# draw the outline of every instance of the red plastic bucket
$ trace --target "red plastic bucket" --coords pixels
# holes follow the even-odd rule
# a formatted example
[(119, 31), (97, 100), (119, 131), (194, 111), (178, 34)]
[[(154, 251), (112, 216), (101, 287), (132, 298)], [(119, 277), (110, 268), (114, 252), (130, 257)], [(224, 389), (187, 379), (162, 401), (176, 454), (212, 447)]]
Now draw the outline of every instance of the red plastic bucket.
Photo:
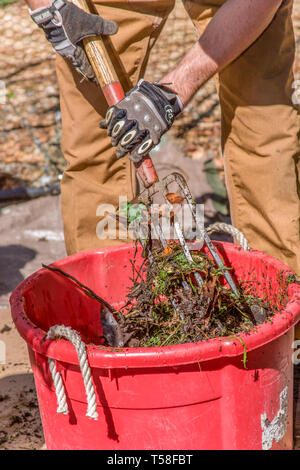
[[(245, 252), (230, 243), (215, 243), (227, 264), (233, 266), (235, 276), (241, 280), (256, 279), (255, 290), (259, 296), (267, 295), (275, 306), (281, 303), (283, 295), (288, 296), (288, 305), (267, 322), (257, 327), (255, 332), (232, 339), (221, 338), (208, 340), (200, 343), (148, 348), (134, 348), (112, 351), (99, 346), (100, 322), (100, 304), (79, 292), (72, 282), (45, 269), (40, 270), (21, 283), (11, 296), (12, 315), (18, 331), (27, 342), (36, 385), (47, 448), (52, 449), (249, 449), (291, 449), (293, 418), (293, 368), (292, 359), (293, 327), (300, 318), (300, 286), (292, 282), (288, 268), (276, 260), (256, 251)], [(56, 262), (56, 266), (73, 275), (116, 307), (123, 305), (133, 268), (128, 260), (133, 257), (134, 247), (132, 244), (80, 253)], [(45, 340), (45, 333), (54, 324), (70, 326), (79, 332), (87, 346), (88, 355), (97, 401), (98, 422), (86, 417), (86, 396), (77, 356), (72, 344), (65, 340)], [(70, 415), (57, 414), (57, 400), (48, 364), (48, 357), (55, 359), (57, 370), (62, 374)]]

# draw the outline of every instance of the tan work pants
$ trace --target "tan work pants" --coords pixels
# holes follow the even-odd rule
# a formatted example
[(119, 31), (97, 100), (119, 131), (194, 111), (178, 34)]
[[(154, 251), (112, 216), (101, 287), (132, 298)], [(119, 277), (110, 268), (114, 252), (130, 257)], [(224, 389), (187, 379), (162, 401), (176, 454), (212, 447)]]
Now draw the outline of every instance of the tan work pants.
[[(222, 115), (222, 145), (224, 152), (226, 179), (230, 201), (233, 224), (245, 234), (252, 247), (263, 251), (286, 263), (300, 275), (300, 250), (299, 227), (300, 206), (299, 193), (299, 117), (291, 102), (293, 76), (292, 72), (295, 47), (291, 17), (292, 1), (284, 1), (270, 25), (254, 44), (219, 75), (219, 92)], [(117, 240), (98, 240), (96, 230), (99, 217), (95, 214), (100, 203), (110, 203), (117, 206), (119, 195), (126, 195), (130, 201), (135, 192), (134, 172), (128, 158), (117, 160), (106, 133), (98, 128), (98, 122), (105, 114), (107, 107), (103, 96), (95, 85), (80, 81), (81, 77), (62, 59), (58, 57), (57, 68), (61, 94), (61, 105), (63, 124), (62, 150), (69, 164), (62, 181), (62, 206), (67, 249), (69, 253), (121, 242)], [(120, 58), (117, 68), (125, 91), (130, 89), (144, 73), (150, 51), (168, 15), (174, 6), (174, 0), (96, 0), (93, 4), (102, 17), (116, 21), (119, 25), (119, 32), (110, 39)], [(197, 27), (201, 29), (226, 0), (185, 0), (185, 7)]]

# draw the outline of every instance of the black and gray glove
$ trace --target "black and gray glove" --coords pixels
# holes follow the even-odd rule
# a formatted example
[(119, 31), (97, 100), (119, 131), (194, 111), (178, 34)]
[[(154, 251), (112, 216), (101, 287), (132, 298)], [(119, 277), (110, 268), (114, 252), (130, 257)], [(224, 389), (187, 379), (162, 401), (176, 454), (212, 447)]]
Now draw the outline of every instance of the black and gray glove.
[(81, 43), (82, 39), (93, 36), (112, 35), (117, 32), (118, 26), (115, 22), (106, 20), (97, 15), (87, 13), (75, 5), (65, 0), (55, 0), (50, 7), (42, 7), (30, 12), (32, 18), (38, 26), (43, 28), (47, 39), (58, 53), (65, 58), (70, 59), (74, 67), (85, 77), (95, 82), (97, 82), (94, 72), (85, 53)]
[(125, 98), (120, 101), (117, 105), (109, 107), (105, 120), (100, 122), (100, 127), (107, 130), (111, 140), (112, 145), (117, 147), (116, 154), (118, 158), (124, 157), (127, 152), (131, 152), (130, 157), (134, 162), (139, 162), (154, 146), (158, 144), (162, 136), (172, 125), (175, 117), (181, 112), (183, 107), (178, 95), (173, 92), (164, 85), (157, 83), (150, 83), (141, 79), (136, 86), (127, 93)]

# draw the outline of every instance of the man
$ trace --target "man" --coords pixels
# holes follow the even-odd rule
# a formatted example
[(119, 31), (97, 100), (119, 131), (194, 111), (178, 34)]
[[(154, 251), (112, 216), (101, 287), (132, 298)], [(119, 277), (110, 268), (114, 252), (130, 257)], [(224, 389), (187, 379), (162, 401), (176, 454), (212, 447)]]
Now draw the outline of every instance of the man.
[[(26, 0), (33, 18), (45, 30), (46, 36), (58, 52), (57, 71), (60, 88), (63, 125), (62, 149), (69, 164), (62, 181), (62, 208), (68, 254), (87, 249), (120, 242), (111, 240), (101, 241), (96, 236), (97, 208), (102, 202), (118, 205), (119, 195), (127, 196), (129, 201), (136, 192), (134, 171), (126, 151), (133, 150), (133, 158), (139, 159), (152, 148), (201, 86), (215, 74), (219, 74), (219, 93), (222, 115), (222, 146), (224, 155), (225, 171), (233, 224), (245, 234), (252, 247), (263, 251), (279, 259), (300, 275), (300, 249), (299, 226), (300, 207), (298, 174), (299, 170), (299, 117), (291, 101), (295, 44), (291, 16), (292, 0), (183, 0), (187, 11), (201, 34), (200, 38), (179, 64), (156, 84), (140, 81), (143, 76), (150, 51), (174, 5), (174, 0), (144, 0), (134, 1), (94, 0), (93, 5), (99, 17), (87, 15), (64, 0), (56, 0), (49, 9), (51, 0)], [(96, 34), (109, 34), (120, 59), (117, 69), (125, 92), (131, 91), (126, 99), (107, 111), (105, 100), (93, 80), (93, 74), (81, 47), (81, 38)], [(143, 108), (135, 111), (137, 101)], [(152, 124), (147, 127), (146, 115)], [(100, 115), (102, 130), (98, 127)]]

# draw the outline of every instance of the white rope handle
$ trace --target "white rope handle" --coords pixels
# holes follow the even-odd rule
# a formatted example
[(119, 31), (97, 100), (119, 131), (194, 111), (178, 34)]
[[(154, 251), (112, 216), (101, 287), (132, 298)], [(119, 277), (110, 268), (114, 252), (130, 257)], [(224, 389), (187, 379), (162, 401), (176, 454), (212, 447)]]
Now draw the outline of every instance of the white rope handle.
[(233, 226), (232, 225), (220, 222), (218, 222), (208, 226), (207, 229), (208, 234), (211, 234), (215, 232), (222, 232), (227, 233), (234, 237), (240, 245), (245, 251), (250, 250), (250, 246), (246, 238), (242, 232), (241, 232)]
[(66, 414), (70, 413), (69, 412), (68, 407), (66, 400), (65, 390), (64, 387), (60, 373), (56, 370), (56, 367), (55, 362), (52, 358), (48, 358), (48, 361), (49, 367), (52, 377), (57, 398), (58, 407), (57, 408), (57, 413)]
[[(96, 420), (98, 419), (98, 414), (96, 410), (96, 397), (91, 375), (91, 370), (87, 358), (86, 347), (79, 334), (70, 327), (66, 327), (63, 325), (54, 325), (49, 330), (47, 334), (47, 339), (54, 339), (58, 337), (63, 337), (72, 343), (76, 350), (78, 356), (79, 364), (83, 379), (85, 388), (88, 406), (86, 416)], [(57, 398), (58, 405), (57, 412), (59, 413), (68, 414), (68, 409), (64, 386), (60, 375), (56, 368), (54, 359), (48, 358), (49, 367), (53, 380)]]

